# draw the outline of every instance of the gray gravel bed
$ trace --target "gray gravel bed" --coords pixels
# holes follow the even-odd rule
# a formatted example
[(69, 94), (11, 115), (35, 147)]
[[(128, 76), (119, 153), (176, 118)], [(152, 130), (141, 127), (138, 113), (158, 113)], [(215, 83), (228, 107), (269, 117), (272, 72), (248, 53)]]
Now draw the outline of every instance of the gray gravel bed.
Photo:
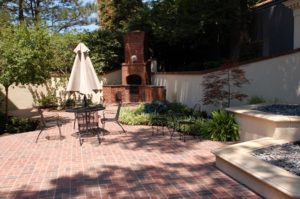
[(255, 109), (264, 112), (276, 114), (280, 115), (295, 116), (300, 116), (300, 105), (292, 105), (276, 104), (272, 104), (274, 105), (270, 105), (260, 106)]
[(282, 145), (276, 145), (261, 149), (256, 150), (251, 154), (253, 155), (259, 159), (263, 160), (271, 164), (282, 168), (299, 176), (300, 176), (300, 141), (296, 141), (298, 142), (284, 144)]

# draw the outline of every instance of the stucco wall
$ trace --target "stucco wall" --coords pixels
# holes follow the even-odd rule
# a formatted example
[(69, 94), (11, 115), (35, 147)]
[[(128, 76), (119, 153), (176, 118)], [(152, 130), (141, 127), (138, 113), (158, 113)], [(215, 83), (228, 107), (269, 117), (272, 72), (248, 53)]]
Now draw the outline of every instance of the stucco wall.
[[(29, 88), (30, 86), (35, 92), (36, 90), (39, 94), (43, 93), (46, 94), (47, 92), (45, 85), (38, 86), (30, 85), (31, 86), (25, 85), (14, 85), (9, 87), (9, 110), (24, 109), (31, 108), (34, 104), (34, 100)], [(117, 70), (99, 77), (100, 82), (102, 85), (105, 84), (120, 84), (121, 82), (121, 70)], [(93, 102), (97, 103), (101, 102), (102, 98), (102, 92), (97, 92), (99, 93), (94, 93), (92, 97)], [(56, 91), (57, 96), (61, 95), (63, 92), (60, 91), (64, 91), (65, 87), (60, 86)], [(1, 98), (3, 98), (5, 93), (4, 87), (0, 84), (0, 94)], [(55, 79), (59, 78), (57, 77), (53, 77), (52, 80), (52, 86), (54, 86)], [(2, 103), (0, 109), (4, 110), (3, 109), (3, 107), (4, 103)]]
[(99, 78), (103, 83), (103, 85), (117, 85), (121, 84), (122, 79), (121, 70), (118, 70), (105, 74)]
[[(269, 102), (290, 103), (300, 103), (300, 52), (294, 52), (294, 53), (273, 58), (242, 65), (238, 67), (244, 70), (247, 78), (251, 84), (245, 85), (241, 88), (242, 92), (247, 94), (249, 97), (260, 96)], [(202, 83), (204, 74), (198, 73), (192, 73), (188, 74), (180, 73), (176, 74), (164, 73), (158, 73), (152, 76), (152, 84), (166, 87), (166, 96), (167, 100), (180, 102), (192, 107), (197, 102), (202, 99), (203, 90)], [(243, 102), (233, 101), (232, 106), (242, 105), (247, 103), (247, 99)], [(209, 111), (217, 107), (207, 106), (203, 106), (204, 109)]]

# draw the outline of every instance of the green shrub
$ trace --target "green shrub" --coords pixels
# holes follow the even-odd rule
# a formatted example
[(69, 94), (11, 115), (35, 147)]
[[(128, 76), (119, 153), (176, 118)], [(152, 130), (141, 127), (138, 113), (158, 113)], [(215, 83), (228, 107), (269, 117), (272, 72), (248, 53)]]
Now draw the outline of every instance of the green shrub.
[(75, 100), (71, 98), (69, 98), (65, 101), (64, 106), (67, 107), (74, 107), (75, 105)]
[(169, 126), (173, 125), (172, 120), (172, 118), (167, 115), (158, 114), (152, 113), (151, 115), (150, 113), (150, 118), (149, 125), (162, 126)]
[(186, 115), (191, 115), (193, 111), (192, 109), (180, 103), (175, 102), (173, 103), (167, 103), (167, 109), (169, 112), (176, 113), (180, 113)]
[(120, 116), (119, 118), (121, 123), (131, 125), (149, 125), (150, 121), (150, 114), (144, 113), (137, 114), (136, 115), (135, 110), (131, 110), (127, 108), (122, 108), (120, 112)]
[(46, 107), (44, 108), (51, 107), (57, 106), (58, 101), (56, 97), (57, 96), (51, 95), (44, 95), (39, 99), (38, 100), (39, 106)]
[(5, 130), (5, 114), (1, 112), (0, 113), (0, 134), (4, 132)]
[(39, 123), (39, 121), (26, 118), (22, 118), (12, 117), (9, 120), (7, 125), (6, 126), (6, 132), (11, 133), (17, 133), (31, 131), (36, 130), (37, 127)]
[(239, 140), (239, 127), (237, 123), (235, 122), (234, 117), (233, 115), (223, 110), (219, 110), (221, 111), (216, 111), (212, 112), (212, 116), (211, 119), (207, 120), (202, 124), (201, 131), (203, 136), (209, 139), (219, 141), (235, 141)]
[(248, 104), (252, 105), (253, 104), (257, 104), (266, 103), (266, 99), (265, 101), (262, 97), (256, 96), (251, 97), (248, 101)]
[(148, 103), (144, 104), (144, 112), (147, 113), (165, 113), (167, 111), (167, 107), (166, 103), (161, 101), (155, 100), (150, 103)]
[[(201, 135), (201, 128), (205, 120), (200, 117), (195, 117), (193, 114), (193, 110), (182, 104), (178, 103), (173, 103), (154, 101), (151, 103), (141, 104), (134, 109), (122, 108), (120, 114), (120, 122), (124, 124), (133, 125), (150, 125), (167, 126), (173, 128), (175, 122), (176, 124), (180, 120), (194, 120), (196, 125), (181, 125), (179, 130), (178, 124), (176, 127), (178, 131), (184, 131), (189, 132), (193, 135)], [(177, 115), (178, 112), (181, 115)], [(202, 116), (202, 112), (200, 112)], [(195, 115), (198, 116), (200, 115)]]
[(201, 118), (197, 119), (196, 118), (195, 124), (190, 127), (190, 131), (192, 135), (194, 135), (201, 136), (202, 134), (202, 127), (206, 120), (205, 120)]
[(133, 112), (135, 115), (139, 115), (140, 114), (145, 113), (145, 104), (142, 103), (140, 104), (135, 108)]

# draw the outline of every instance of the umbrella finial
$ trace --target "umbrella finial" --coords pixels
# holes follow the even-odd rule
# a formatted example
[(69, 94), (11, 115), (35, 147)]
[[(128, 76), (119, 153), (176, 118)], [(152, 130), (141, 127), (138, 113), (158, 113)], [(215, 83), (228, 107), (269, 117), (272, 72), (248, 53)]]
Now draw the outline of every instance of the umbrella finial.
[(84, 43), (80, 42), (74, 50), (75, 53), (82, 52), (83, 53), (91, 51), (89, 49)]

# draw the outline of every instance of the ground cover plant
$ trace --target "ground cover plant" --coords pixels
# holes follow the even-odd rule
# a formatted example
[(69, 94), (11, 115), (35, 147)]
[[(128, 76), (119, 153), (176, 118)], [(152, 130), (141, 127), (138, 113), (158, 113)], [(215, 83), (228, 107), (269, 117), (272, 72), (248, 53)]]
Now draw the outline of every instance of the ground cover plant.
[[(176, 130), (182, 131), (184, 130), (190, 133), (200, 135), (200, 125), (202, 124), (203, 120), (200, 113), (194, 113), (193, 109), (190, 108), (180, 103), (172, 103), (165, 101), (166, 102), (158, 101), (153, 101), (152, 103), (148, 103), (142, 104), (133, 109), (127, 108), (122, 108), (120, 114), (120, 122), (124, 124), (131, 125), (152, 125), (167, 126), (172, 128), (176, 128)], [(177, 120), (195, 120), (195, 125), (191, 126), (182, 126), (178, 129), (179, 127), (175, 125)]]
[(258, 104), (266, 103), (266, 100), (259, 96), (252, 96), (248, 101), (248, 103), (249, 105)]
[(18, 133), (32, 131), (37, 129), (39, 122), (38, 120), (29, 119), (27, 118), (9, 117), (7, 123), (5, 123), (5, 114), (0, 112), (0, 135), (4, 133)]
[(6, 132), (9, 133), (18, 133), (32, 131), (37, 129), (39, 122), (40, 121), (26, 118), (10, 117), (6, 126)]
[[(167, 126), (176, 130), (177, 131), (183, 132), (190, 134), (217, 141), (237, 141), (239, 138), (239, 126), (235, 121), (233, 115), (223, 110), (216, 111), (212, 112), (211, 116), (209, 119), (206, 114), (207, 113), (195, 111), (194, 110), (180, 103), (174, 103), (157, 101), (153, 101), (152, 103), (141, 104), (135, 108), (122, 108), (120, 114), (120, 122), (124, 124), (131, 125), (150, 125)], [(187, 123), (192, 122), (192, 125), (186, 124), (178, 126), (178, 121), (184, 121)]]
[(220, 111), (215, 111), (211, 113), (211, 118), (205, 121), (201, 126), (201, 134), (206, 138), (217, 141), (235, 141), (239, 140), (239, 125), (236, 123), (233, 115), (224, 110), (218, 110)]

